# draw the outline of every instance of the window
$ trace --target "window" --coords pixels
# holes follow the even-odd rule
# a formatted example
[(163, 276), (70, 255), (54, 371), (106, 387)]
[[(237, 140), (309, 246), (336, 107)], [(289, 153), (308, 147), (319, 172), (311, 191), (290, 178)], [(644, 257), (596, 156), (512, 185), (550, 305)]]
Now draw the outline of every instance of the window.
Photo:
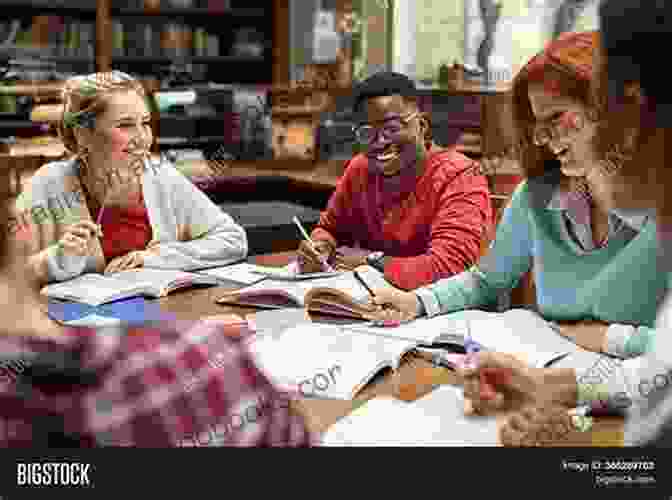
[[(477, 52), (484, 35), (481, 13), (481, 0), (396, 0), (389, 2), (392, 9), (389, 28), (392, 50), (390, 57), (392, 68), (427, 83), (434, 84), (438, 77), (439, 67), (443, 64), (451, 65), (455, 61), (477, 66)], [(491, 0), (500, 5), (500, 15), (496, 25), (493, 48), (489, 59), (490, 69), (494, 79), (510, 79), (552, 38), (557, 16), (563, 0)], [(578, 2), (578, 16), (572, 30), (579, 31), (597, 29), (597, 0)], [(377, 0), (360, 0), (364, 2), (374, 2)]]

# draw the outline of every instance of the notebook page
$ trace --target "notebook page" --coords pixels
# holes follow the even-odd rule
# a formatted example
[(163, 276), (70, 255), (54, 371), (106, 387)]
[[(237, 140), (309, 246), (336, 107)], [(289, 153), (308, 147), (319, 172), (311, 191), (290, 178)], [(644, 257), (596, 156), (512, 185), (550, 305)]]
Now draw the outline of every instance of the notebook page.
[(374, 336), (356, 335), (343, 330), (337, 326), (312, 323), (287, 329), (278, 335), (271, 335), (256, 337), (250, 341), (249, 348), (260, 368), (270, 379), (286, 390), (300, 392), (303, 397), (318, 397), (342, 399), (351, 399), (360, 386), (376, 373), (381, 366), (390, 360), (393, 365), (412, 344)]
[(464, 401), (461, 389), (444, 384), (416, 402), (406, 402), (387, 397), (374, 398), (340, 420), (324, 433), (321, 446), (498, 446), (498, 430), (496, 417), (472, 416), (464, 416)]
[(360, 276), (372, 290), (388, 288), (396, 288), (390, 283), (385, 279), (384, 274), (379, 271), (373, 267), (368, 265), (364, 265), (356, 268), (356, 270)]
[(340, 271), (305, 273), (298, 272), (292, 264), (282, 267), (276, 267), (256, 266), (257, 268), (255, 272), (274, 279), (289, 280), (301, 280), (321, 278), (335, 276), (342, 274)]
[(364, 301), (369, 298), (368, 292), (354, 277), (353, 273), (350, 272), (331, 277), (297, 281), (289, 281), (270, 279), (265, 280), (240, 290), (240, 292), (256, 292), (278, 290), (283, 290), (292, 297), (302, 306), (304, 305), (304, 299), (306, 295), (311, 289), (319, 287), (326, 287), (338, 289), (352, 296), (354, 300)]
[(264, 268), (263, 267), (247, 263), (238, 264), (220, 267), (201, 270), (197, 273), (216, 277), (217, 278), (245, 285), (251, 285), (265, 279), (266, 277), (256, 272)]
[(490, 350), (525, 356), (528, 363), (534, 366), (541, 367), (553, 360), (576, 349), (575, 345), (562, 337), (553, 330), (543, 318), (531, 311), (521, 310), (517, 313), (511, 314), (514, 310), (503, 313), (496, 313), (473, 310), (456, 312), (450, 315), (455, 320), (461, 320), (469, 325), (472, 338)]
[(141, 290), (148, 283), (130, 283), (112, 276), (105, 276), (93, 273), (88, 273), (67, 281), (58, 283), (54, 283), (43, 287), (41, 293), (50, 297), (57, 298), (65, 298), (69, 300), (74, 300), (93, 305), (97, 305), (117, 296), (122, 294), (131, 293), (137, 290)]
[(143, 268), (141, 269), (131, 269), (115, 273), (111, 276), (124, 281), (129, 284), (142, 283), (150, 283), (155, 287), (163, 289), (175, 283), (186, 282), (193, 282), (197, 275), (187, 272), (175, 270), (159, 269)]
[(451, 334), (463, 337), (467, 333), (466, 322), (460, 318), (455, 318), (450, 315), (442, 315), (431, 318), (420, 318), (393, 328), (387, 327), (379, 327), (354, 324), (348, 327), (351, 331), (366, 334), (395, 338), (400, 340), (411, 341), (418, 343), (430, 343), (439, 337), (443, 334)]

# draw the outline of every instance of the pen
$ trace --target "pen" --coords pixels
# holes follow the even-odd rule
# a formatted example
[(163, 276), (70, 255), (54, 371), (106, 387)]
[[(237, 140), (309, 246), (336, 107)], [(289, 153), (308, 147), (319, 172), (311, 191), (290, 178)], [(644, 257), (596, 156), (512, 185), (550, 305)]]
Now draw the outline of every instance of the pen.
[(353, 273), (355, 277), (358, 281), (368, 292), (371, 296), (371, 297), (375, 297), (375, 294), (365, 281), (360, 275), (357, 270), (354, 270)]
[(317, 250), (312, 240), (299, 220), (297, 216), (294, 216), (292, 219), (304, 238), (308, 243), (315, 254), (317, 255), (326, 271), (329, 272), (334, 270), (326, 261)]
[[(480, 388), (480, 398), (490, 400), (496, 396), (495, 386), (504, 384), (508, 378), (508, 374), (505, 370), (488, 368), (479, 370)], [(471, 335), (470, 323), (467, 319), (467, 333), (465, 341), (465, 347), (466, 353), (464, 366), (471, 368), (475, 367), (475, 355), (484, 348), (478, 342), (474, 341)]]
[(98, 235), (99, 237), (103, 237), (102, 225), (101, 224), (104, 211), (107, 200), (107, 196), (105, 196), (105, 198), (102, 203), (100, 208), (96, 222), (96, 223), (98, 230)]

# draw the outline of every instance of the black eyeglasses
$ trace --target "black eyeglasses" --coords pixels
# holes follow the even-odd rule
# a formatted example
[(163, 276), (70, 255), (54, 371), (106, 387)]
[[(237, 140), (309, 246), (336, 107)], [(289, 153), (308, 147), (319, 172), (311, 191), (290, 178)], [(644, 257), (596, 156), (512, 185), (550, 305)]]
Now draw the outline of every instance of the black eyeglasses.
[(404, 117), (387, 119), (383, 125), (376, 127), (368, 124), (364, 124), (359, 126), (353, 127), (353, 132), (358, 142), (364, 145), (370, 144), (378, 135), (378, 133), (382, 133), (385, 138), (389, 140), (401, 131), (401, 129), (396, 122), (400, 121), (403, 126), (407, 126), (409, 122), (419, 114), (419, 111), (414, 111)]

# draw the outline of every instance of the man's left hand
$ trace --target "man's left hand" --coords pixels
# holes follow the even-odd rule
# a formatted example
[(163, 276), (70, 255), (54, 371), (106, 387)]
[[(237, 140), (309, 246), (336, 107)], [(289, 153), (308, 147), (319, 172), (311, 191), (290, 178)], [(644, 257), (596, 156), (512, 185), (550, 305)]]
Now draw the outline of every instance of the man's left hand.
[(366, 258), (366, 254), (360, 255), (361, 254), (347, 255), (337, 250), (334, 256), (334, 266), (336, 270), (343, 271), (351, 271), (355, 269), (360, 266), (367, 264)]

